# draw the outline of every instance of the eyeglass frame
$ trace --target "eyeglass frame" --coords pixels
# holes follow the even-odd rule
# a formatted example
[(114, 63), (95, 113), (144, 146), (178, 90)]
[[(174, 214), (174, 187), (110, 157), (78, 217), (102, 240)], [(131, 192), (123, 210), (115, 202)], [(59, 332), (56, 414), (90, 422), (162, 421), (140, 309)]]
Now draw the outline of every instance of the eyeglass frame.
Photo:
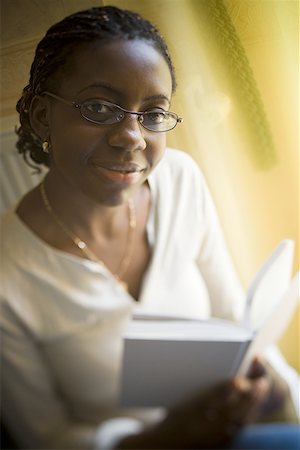
[[(162, 109), (161, 111), (168, 114), (172, 116), (176, 121), (173, 127), (169, 129), (165, 130), (153, 130), (149, 128), (143, 124), (143, 115), (154, 111), (149, 111), (139, 112), (127, 110), (119, 105), (103, 100), (99, 99), (101, 103), (107, 106), (113, 106), (122, 111), (123, 113), (137, 116), (137, 120), (143, 127), (149, 131), (157, 133), (166, 132), (170, 131), (176, 127), (178, 123), (183, 123), (183, 118), (179, 116), (174, 112), (166, 111)], [(125, 116), (120, 120), (109, 124), (98, 122), (87, 117), (82, 113), (82, 108), (87, 100), (81, 103), (74, 101), (68, 100), (61, 97), (48, 91), (45, 91), (40, 94), (40, 96), (47, 95), (55, 99), (64, 103), (69, 106), (72, 106), (80, 110), (81, 117), (90, 122), (94, 123), (98, 125), (113, 125), (119, 123), (124, 120)]]

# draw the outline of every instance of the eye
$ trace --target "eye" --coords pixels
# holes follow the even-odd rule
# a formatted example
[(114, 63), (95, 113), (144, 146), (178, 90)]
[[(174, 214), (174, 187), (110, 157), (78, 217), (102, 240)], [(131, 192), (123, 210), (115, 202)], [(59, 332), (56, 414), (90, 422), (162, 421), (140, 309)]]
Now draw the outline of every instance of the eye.
[(163, 122), (166, 118), (168, 113), (164, 111), (160, 110), (156, 110), (158, 111), (146, 111), (145, 114), (145, 119), (150, 122), (150, 121), (155, 124), (159, 124)]
[(94, 114), (100, 114), (111, 113), (113, 109), (113, 108), (112, 104), (111, 106), (107, 104), (100, 100), (94, 99), (86, 101), (84, 103), (83, 101), (84, 109), (87, 111)]

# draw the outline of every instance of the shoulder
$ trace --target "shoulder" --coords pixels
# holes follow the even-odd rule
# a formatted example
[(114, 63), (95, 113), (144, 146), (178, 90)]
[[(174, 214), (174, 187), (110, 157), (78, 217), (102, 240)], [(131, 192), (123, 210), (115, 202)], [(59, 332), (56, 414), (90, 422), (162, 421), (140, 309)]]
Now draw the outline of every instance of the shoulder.
[(15, 289), (18, 282), (15, 276), (15, 269), (18, 261), (22, 261), (25, 253), (19, 244), (20, 234), (18, 230), (18, 218), (15, 212), (12, 208), (0, 217), (1, 243), (1, 287), (0, 291), (1, 303), (2, 303), (7, 292), (8, 284), (9, 282)]
[(153, 202), (157, 204), (160, 212), (166, 217), (168, 214), (172, 223), (170, 227), (174, 226), (174, 220), (181, 221), (185, 229), (189, 229), (187, 222), (193, 223), (198, 226), (202, 222), (203, 215), (208, 199), (208, 192), (205, 180), (198, 165), (190, 155), (180, 150), (167, 148), (163, 158), (149, 178), (149, 184), (151, 189)]
[(163, 158), (162, 163), (161, 161), (162, 166), (168, 166), (173, 168), (171, 169), (176, 169), (180, 172), (184, 172), (187, 170), (199, 170), (199, 169), (195, 161), (188, 153), (181, 150), (168, 147)]
[(15, 209), (10, 209), (0, 216), (0, 223), (1, 233), (3, 238), (6, 238), (15, 233), (15, 222), (18, 220), (15, 211)]
[(23, 250), (20, 246), (20, 242), (22, 239), (23, 229), (22, 224), (19, 223), (19, 218), (18, 218), (14, 209), (11, 209), (4, 214), (0, 218), (1, 242), (1, 265), (2, 275), (7, 272), (8, 268), (13, 268), (13, 267), (17, 260), (17, 258), (22, 258), (22, 252), (24, 254)]
[(156, 183), (165, 189), (169, 186), (172, 191), (176, 190), (183, 193), (187, 190), (196, 190), (197, 191), (202, 190), (205, 183), (201, 170), (193, 158), (187, 153), (181, 150), (171, 148), (167, 148), (164, 156), (152, 175), (152, 178), (155, 179)]
[(19, 217), (15, 209), (10, 209), (0, 218), (1, 242), (2, 269), (7, 271), (8, 267), (14, 268), (17, 265), (25, 264), (30, 255), (34, 250), (34, 244), (31, 237), (31, 231)]
[(164, 182), (169, 181), (173, 183), (175, 179), (187, 180), (191, 181), (195, 178), (202, 179), (202, 174), (200, 169), (198, 165), (192, 157), (187, 153), (181, 150), (167, 147), (165, 154), (155, 170), (154, 174), (158, 179), (162, 178)]

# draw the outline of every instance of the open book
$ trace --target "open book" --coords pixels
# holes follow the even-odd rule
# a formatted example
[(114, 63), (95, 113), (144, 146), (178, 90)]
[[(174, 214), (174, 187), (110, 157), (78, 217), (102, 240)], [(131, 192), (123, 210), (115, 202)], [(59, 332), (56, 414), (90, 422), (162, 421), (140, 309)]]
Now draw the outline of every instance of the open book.
[(249, 288), (246, 300), (244, 317), (239, 324), (229, 321), (216, 319), (204, 320), (190, 320), (171, 317), (139, 315), (132, 320), (125, 334), (120, 399), (122, 406), (170, 406), (189, 396), (246, 370), (252, 357), (263, 352), (266, 347), (278, 340), (288, 324), (299, 300), (299, 273), (291, 280), (294, 246), (293, 241), (283, 240), (257, 272)]

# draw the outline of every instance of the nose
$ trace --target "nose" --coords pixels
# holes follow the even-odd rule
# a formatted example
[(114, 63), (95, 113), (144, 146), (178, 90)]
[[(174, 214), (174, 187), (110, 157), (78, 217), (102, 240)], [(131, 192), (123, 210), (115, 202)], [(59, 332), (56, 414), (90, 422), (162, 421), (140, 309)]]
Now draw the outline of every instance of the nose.
[(145, 150), (147, 144), (144, 138), (142, 129), (137, 119), (137, 116), (133, 114), (127, 113), (122, 121), (116, 124), (111, 125), (108, 134), (108, 142), (111, 147), (113, 147), (129, 151), (134, 151), (138, 150), (142, 151)]

